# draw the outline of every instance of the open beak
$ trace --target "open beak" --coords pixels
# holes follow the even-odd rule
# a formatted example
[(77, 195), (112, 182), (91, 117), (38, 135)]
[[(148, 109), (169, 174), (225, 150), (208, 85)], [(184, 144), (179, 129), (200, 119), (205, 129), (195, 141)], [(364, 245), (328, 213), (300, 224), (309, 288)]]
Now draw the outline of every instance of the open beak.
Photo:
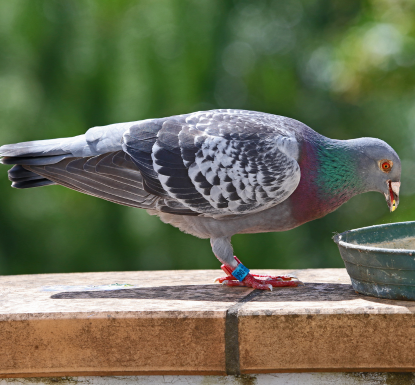
[(391, 212), (395, 211), (398, 206), (399, 202), (399, 196), (400, 182), (392, 182), (389, 180), (387, 181), (388, 187), (388, 194), (384, 194), (390, 211)]

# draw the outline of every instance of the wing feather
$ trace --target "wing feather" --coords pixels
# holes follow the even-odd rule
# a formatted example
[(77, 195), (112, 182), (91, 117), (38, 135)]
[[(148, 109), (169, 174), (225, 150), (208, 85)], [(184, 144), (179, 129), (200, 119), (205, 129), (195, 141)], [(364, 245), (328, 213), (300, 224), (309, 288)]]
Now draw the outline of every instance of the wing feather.
[(263, 210), (284, 201), (296, 188), (300, 179), (300, 170), (297, 162), (299, 146), (295, 136), (296, 126), (291, 119), (268, 114), (236, 110), (215, 110), (186, 115), (144, 122), (129, 129), (123, 136), (123, 148), (142, 172), (145, 183), (151, 183), (163, 190), (166, 195), (199, 214), (216, 217), (250, 213)]
[(78, 158), (66, 159), (54, 165), (42, 166), (27, 166), (26, 168), (56, 183), (89, 195), (95, 196), (118, 204), (147, 209), (157, 209), (164, 212), (180, 212), (184, 215), (198, 215), (178, 202), (172, 203), (164, 199), (147, 192), (144, 188), (142, 175), (128, 155), (121, 151), (88, 158)]
[[(47, 146), (48, 157), (22, 159), (22, 167), (39, 175), (39, 179), (35, 176), (18, 172), (24, 178), (31, 178), (31, 183), (57, 183), (87, 194), (125, 205), (182, 215), (201, 215), (219, 218), (252, 213), (266, 209), (282, 202), (294, 191), (300, 181), (300, 170), (297, 162), (299, 151), (296, 135), (299, 130), (299, 123), (290, 119), (268, 114), (237, 110), (216, 110), (149, 120), (91, 129), (84, 138), (95, 150), (83, 153), (81, 147), (74, 153), (54, 154), (55, 141)], [(103, 150), (119, 148), (119, 135), (123, 132), (121, 144), (122, 150)], [(26, 183), (26, 179), (21, 179), (15, 183)]]

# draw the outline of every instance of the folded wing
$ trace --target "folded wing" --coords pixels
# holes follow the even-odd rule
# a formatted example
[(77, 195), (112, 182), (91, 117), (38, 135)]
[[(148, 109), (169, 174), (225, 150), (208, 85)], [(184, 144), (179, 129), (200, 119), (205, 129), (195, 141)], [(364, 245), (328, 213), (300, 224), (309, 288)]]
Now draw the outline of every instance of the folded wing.
[(128, 153), (141, 171), (144, 179), (151, 187), (154, 194), (161, 192), (176, 200), (194, 212), (207, 216), (217, 217), (251, 213), (262, 210), (282, 202), (294, 191), (300, 181), (300, 169), (296, 160), (298, 156), (298, 145), (294, 133), (288, 127), (284, 127), (284, 118), (266, 114), (234, 110), (217, 110), (167, 118), (156, 122), (144, 122), (131, 126), (123, 136), (123, 150)]

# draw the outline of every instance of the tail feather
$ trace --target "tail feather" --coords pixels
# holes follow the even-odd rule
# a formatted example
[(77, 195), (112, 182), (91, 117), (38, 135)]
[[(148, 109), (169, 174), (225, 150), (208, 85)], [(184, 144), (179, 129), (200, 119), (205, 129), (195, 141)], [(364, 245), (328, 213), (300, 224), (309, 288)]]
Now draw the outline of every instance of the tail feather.
[(26, 169), (34, 166), (46, 166), (58, 163), (67, 158), (88, 157), (95, 156), (111, 152), (122, 150), (122, 138), (124, 131), (133, 123), (122, 123), (99, 127), (94, 127), (88, 130), (86, 134), (73, 137), (25, 142), (4, 145), (0, 147), (0, 162), (4, 164), (15, 165), (9, 172), (9, 179), (13, 182), (12, 187), (19, 188), (26, 188), (43, 186), (57, 183), (51, 181), (44, 177)]
[(41, 178), (43, 179), (30, 181), (17, 182), (13, 182), (12, 185), (13, 188), (24, 189), (29, 188), (40, 187), (50, 185), (54, 185), (58, 184), (45, 178)]
[(12, 187), (21, 189), (26, 188), (38, 187), (48, 185), (55, 184), (55, 183), (40, 175), (34, 172), (30, 171), (26, 169), (20, 165), (16, 165), (8, 171), (9, 179), (12, 183)]
[(4, 145), (0, 147), (0, 156), (5, 157), (30, 157), (62, 155), (65, 154), (70, 153), (69, 147), (70, 143), (75, 139), (73, 138), (60, 138), (58, 139), (43, 140), (24, 142)]
[(74, 138), (64, 138), (26, 142), (4, 145), (0, 147), (0, 156), (2, 156), (1, 163), (5, 164), (16, 165), (8, 171), (9, 178), (12, 182), (12, 187), (22, 189), (38, 187), (57, 184), (56, 183), (34, 172), (28, 170), (23, 166), (40, 166), (53, 164), (69, 157), (73, 157), (71, 150), (71, 144), (80, 139), (79, 136)]
[(62, 160), (66, 158), (73, 157), (73, 154), (65, 154), (61, 155), (51, 156), (27, 157), (3, 157), (0, 162), (4, 164), (17, 165), (48, 165), (57, 163)]
[(11, 168), (8, 172), (9, 180), (14, 181), (30, 178), (38, 174), (33, 173), (33, 172), (26, 169), (20, 165), (15, 165), (15, 166)]

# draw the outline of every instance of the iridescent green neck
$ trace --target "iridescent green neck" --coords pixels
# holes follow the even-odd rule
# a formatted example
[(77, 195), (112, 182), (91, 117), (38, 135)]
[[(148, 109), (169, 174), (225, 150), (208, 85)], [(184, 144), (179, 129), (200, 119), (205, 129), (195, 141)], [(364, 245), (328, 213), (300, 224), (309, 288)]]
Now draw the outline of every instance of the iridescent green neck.
[(324, 137), (324, 140), (320, 140), (317, 147), (316, 156), (316, 160), (318, 164), (318, 170), (315, 181), (318, 187), (319, 195), (336, 199), (341, 201), (345, 201), (357, 194), (363, 192), (364, 188), (364, 184), (360, 177), (359, 170), (358, 153), (345, 141), (333, 140)]

